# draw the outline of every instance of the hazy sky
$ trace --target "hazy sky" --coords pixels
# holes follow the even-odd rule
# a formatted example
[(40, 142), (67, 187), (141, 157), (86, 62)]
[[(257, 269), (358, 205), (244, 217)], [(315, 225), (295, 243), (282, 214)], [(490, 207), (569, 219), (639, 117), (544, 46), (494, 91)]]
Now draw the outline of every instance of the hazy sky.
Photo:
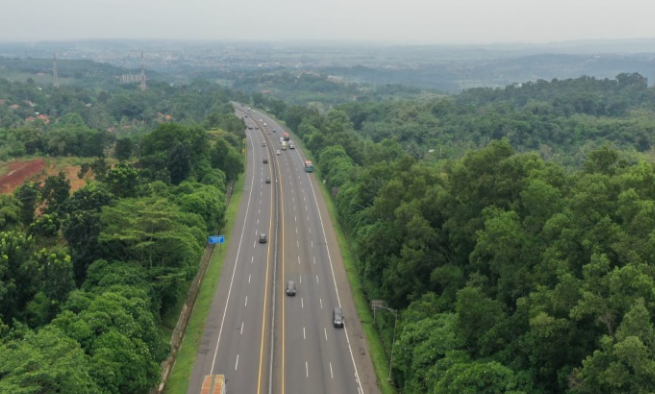
[(31, 41), (108, 38), (151, 39), (336, 40), (348, 40), (404, 43), (485, 44), (489, 43), (544, 42), (589, 39), (655, 38), (654, 0), (21, 0), (0, 0), (0, 41)]

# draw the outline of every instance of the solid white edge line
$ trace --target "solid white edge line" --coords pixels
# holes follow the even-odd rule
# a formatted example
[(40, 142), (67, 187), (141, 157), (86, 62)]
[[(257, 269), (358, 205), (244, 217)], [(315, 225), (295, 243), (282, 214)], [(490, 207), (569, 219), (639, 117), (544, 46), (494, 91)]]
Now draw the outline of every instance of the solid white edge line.
[[(218, 349), (224, 325), (225, 318), (229, 303), (235, 275), (239, 260), (240, 250), (241, 252), (241, 246), (243, 242), (243, 238), (245, 231), (245, 226), (244, 224), (240, 238), (234, 267), (231, 279), (224, 311), (222, 318), (214, 354), (211, 365), (210, 374), (213, 374), (214, 369), (218, 352)], [(249, 195), (244, 222), (247, 221), (254, 183), (254, 173), (251, 179), (251, 185)], [(251, 148), (254, 149), (254, 146), (252, 146), (252, 138), (250, 138)], [(253, 167), (254, 170), (254, 164)]]
[[(312, 183), (310, 179), (310, 185), (319, 217), (319, 218), (327, 253), (333, 278), (333, 282), (338, 302), (340, 308), (341, 305), (339, 293), (334, 272), (333, 264), (331, 258), (331, 256), (322, 218), (315, 191)], [(361, 393), (364, 393), (363, 387), (362, 387), (357, 368), (354, 358), (354, 356), (345, 324), (344, 325), (344, 333), (345, 333), (349, 349), (351, 356), (352, 363), (355, 370), (356, 379), (358, 384), (358, 389), (361, 390)], [(306, 175), (309, 177), (309, 174)]]

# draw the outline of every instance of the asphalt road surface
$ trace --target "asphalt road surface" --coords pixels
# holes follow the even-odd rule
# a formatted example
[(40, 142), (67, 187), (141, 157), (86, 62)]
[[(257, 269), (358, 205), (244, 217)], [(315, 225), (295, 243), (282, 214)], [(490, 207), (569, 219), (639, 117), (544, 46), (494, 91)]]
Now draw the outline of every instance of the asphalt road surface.
[[(228, 393), (273, 393), (277, 394), (328, 393), (379, 393), (360, 324), (358, 320), (332, 228), (314, 173), (306, 173), (300, 148), (281, 150), (282, 127), (264, 114), (236, 105), (237, 113), (247, 122), (247, 166), (245, 187), (232, 239), (226, 239), (228, 251), (187, 394), (198, 394), (204, 375), (221, 373), (226, 374)], [(334, 328), (332, 312), (336, 306), (344, 310), (345, 324), (343, 328)], [(285, 296), (285, 285), (290, 279), (296, 283), (296, 296)], [(258, 243), (261, 232), (267, 235), (267, 244)]]

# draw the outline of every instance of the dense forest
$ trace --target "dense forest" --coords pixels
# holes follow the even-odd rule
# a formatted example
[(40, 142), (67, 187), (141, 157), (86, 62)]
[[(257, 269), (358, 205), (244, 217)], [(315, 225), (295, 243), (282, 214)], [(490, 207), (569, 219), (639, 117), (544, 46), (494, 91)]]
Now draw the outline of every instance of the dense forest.
[[(425, 104), (414, 103), (348, 104), (323, 116), (311, 108), (288, 106), (278, 113), (317, 156), (318, 170), (331, 191), (342, 223), (357, 257), (358, 269), (369, 299), (385, 300), (390, 307), (401, 311), (395, 341), (392, 337), (393, 317), (381, 326), (389, 355), (394, 342), (392, 369), (396, 384), (404, 393), (642, 393), (655, 391), (655, 297), (654, 240), (655, 234), (655, 166), (647, 156), (634, 153), (649, 151), (653, 127), (653, 93), (639, 75), (620, 74), (616, 80), (580, 79), (523, 84), (502, 89), (474, 89), (457, 96)], [(424, 149), (428, 140), (486, 146), (449, 157), (434, 158), (435, 152), (413, 151), (414, 146)], [(564, 156), (573, 149), (589, 148), (580, 159), (556, 162), (544, 156), (543, 143)]]
[[(32, 82), (0, 82), (1, 111), (0, 154), (2, 159), (26, 155), (87, 157), (78, 176), (87, 180), (87, 185), (72, 193), (70, 181), (63, 173), (49, 176), (42, 182), (26, 182), (12, 193), (0, 195), (0, 393), (146, 393), (160, 382), (160, 363), (169, 355), (169, 339), (159, 327), (161, 320), (186, 294), (189, 281), (194, 277), (208, 236), (224, 225), (227, 187), (243, 170), (242, 142), (245, 124), (233, 114), (232, 92), (207, 83), (181, 87), (154, 85), (145, 92), (124, 87), (111, 91), (97, 91), (76, 87), (48, 88)], [(35, 109), (47, 117), (32, 119)]]
[[(528, 82), (499, 89), (479, 88), (446, 97), (423, 97), (419, 100), (386, 100), (384, 95), (421, 96), (417, 90), (388, 84), (366, 97), (359, 87), (308, 74), (295, 79), (284, 73), (240, 80), (250, 96), (202, 79), (178, 86), (151, 80), (145, 92), (132, 85), (71, 83), (55, 88), (34, 81), (0, 81), (0, 161), (26, 156), (85, 157), (79, 176), (89, 183), (73, 193), (63, 173), (36, 183), (26, 182), (13, 193), (0, 196), (0, 393), (144, 393), (159, 381), (159, 363), (170, 349), (156, 325), (183, 295), (196, 269), (207, 235), (223, 224), (227, 186), (243, 170), (242, 141), (245, 126), (234, 114), (230, 100), (255, 104), (285, 121), (316, 159), (318, 173), (326, 182), (353, 250), (367, 298), (381, 300), (400, 312), (395, 338), (393, 316), (382, 313), (377, 322), (392, 364), (394, 383), (404, 393), (603, 393), (655, 391), (654, 295), (655, 173), (652, 154), (655, 125), (655, 93), (642, 75), (625, 73), (613, 79), (583, 78)], [(254, 92), (261, 83), (271, 86), (271, 93)], [(316, 106), (317, 97), (333, 106)], [(299, 95), (291, 100), (296, 85)]]

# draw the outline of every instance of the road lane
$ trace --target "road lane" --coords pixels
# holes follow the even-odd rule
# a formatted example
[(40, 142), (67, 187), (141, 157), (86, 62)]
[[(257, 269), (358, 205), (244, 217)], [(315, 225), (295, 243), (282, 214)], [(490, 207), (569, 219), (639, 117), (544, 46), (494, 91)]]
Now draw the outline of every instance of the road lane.
[[(206, 326), (201, 345), (187, 393), (192, 394), (199, 393), (203, 375), (221, 373), (227, 375), (229, 391), (255, 393), (268, 392), (268, 364), (264, 359), (269, 353), (265, 350), (269, 344), (268, 335), (267, 314), (270, 309), (270, 292), (273, 251), (271, 247), (275, 241), (273, 217), (274, 189), (263, 181), (272, 174), (270, 164), (263, 164), (264, 157), (271, 161), (270, 151), (260, 147), (264, 137), (257, 130), (248, 130), (248, 148), (245, 185), (248, 190), (243, 196), (234, 233), (240, 235), (238, 239), (228, 240), (228, 251)], [(267, 233), (269, 243), (259, 244), (259, 234)]]

